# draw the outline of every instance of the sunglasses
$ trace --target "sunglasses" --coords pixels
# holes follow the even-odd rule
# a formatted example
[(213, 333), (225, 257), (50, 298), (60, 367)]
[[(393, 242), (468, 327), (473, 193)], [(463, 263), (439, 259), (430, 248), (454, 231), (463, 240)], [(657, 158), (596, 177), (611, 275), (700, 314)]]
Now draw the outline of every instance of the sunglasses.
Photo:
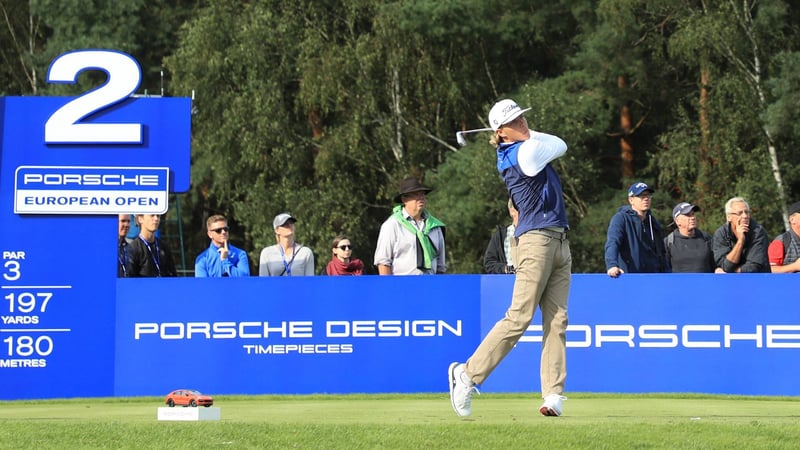
[(352, 245), (344, 245), (336, 247), (342, 250), (351, 250), (353, 248)]
[(210, 230), (210, 231), (220, 234), (224, 231), (225, 232), (229, 232), (229, 227), (225, 226), (227, 227), (223, 227), (215, 229)]

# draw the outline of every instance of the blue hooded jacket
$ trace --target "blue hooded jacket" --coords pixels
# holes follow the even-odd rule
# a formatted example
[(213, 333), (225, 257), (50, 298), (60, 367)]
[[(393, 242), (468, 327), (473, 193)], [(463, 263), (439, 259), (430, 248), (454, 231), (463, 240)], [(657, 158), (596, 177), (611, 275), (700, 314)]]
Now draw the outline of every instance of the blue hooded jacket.
[(626, 273), (667, 273), (672, 271), (666, 254), (663, 239), (663, 232), (661, 226), (649, 211), (643, 221), (631, 207), (627, 205), (619, 208), (617, 213), (613, 216), (608, 227), (605, 253), (606, 271), (617, 266)]

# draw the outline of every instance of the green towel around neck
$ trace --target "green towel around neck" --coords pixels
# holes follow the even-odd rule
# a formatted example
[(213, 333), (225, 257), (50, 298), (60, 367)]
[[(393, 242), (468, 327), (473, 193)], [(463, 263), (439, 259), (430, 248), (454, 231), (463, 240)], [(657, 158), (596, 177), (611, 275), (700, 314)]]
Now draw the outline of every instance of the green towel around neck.
[(410, 231), (416, 235), (418, 241), (422, 247), (424, 259), (424, 266), (419, 269), (432, 270), (432, 260), (438, 256), (438, 250), (434, 247), (429, 235), (430, 231), (438, 227), (445, 227), (445, 224), (430, 214), (426, 212), (425, 223), (423, 230), (419, 230), (416, 226), (412, 225), (403, 215), (403, 204), (394, 207), (393, 212), (393, 217)]

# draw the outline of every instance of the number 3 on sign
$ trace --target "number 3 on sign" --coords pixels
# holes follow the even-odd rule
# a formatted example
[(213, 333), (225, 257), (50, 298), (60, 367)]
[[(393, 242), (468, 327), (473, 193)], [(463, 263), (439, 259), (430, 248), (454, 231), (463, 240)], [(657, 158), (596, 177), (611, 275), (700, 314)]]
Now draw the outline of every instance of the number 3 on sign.
[(45, 124), (45, 144), (55, 144), (109, 143), (114, 144), (142, 144), (142, 125), (138, 123), (80, 123), (86, 117), (102, 111), (128, 98), (139, 87), (141, 80), (141, 69), (137, 61), (129, 55), (120, 52), (105, 50), (81, 50), (61, 55), (52, 62), (48, 71), (47, 81), (51, 83), (75, 84), (81, 71), (92, 69), (106, 71), (108, 77), (105, 84), (78, 97), (60, 108), (52, 114)]
[(17, 261), (7, 261), (4, 263), (4, 267), (7, 271), (3, 274), (3, 278), (8, 281), (17, 281), (20, 277), (20, 263)]

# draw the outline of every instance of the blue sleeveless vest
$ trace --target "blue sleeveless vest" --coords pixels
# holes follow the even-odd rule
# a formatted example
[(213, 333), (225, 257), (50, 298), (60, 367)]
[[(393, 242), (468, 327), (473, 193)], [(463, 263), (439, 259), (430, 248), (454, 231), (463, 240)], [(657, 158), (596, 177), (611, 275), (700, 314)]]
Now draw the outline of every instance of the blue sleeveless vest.
[(514, 235), (518, 237), (530, 230), (552, 227), (569, 227), (560, 179), (551, 164), (547, 164), (544, 169), (532, 177), (525, 175), (519, 165), (518, 160), (518, 151), (523, 141), (506, 144), (501, 144), (497, 149), (497, 168), (505, 182), (510, 196), (519, 211), (519, 221)]

